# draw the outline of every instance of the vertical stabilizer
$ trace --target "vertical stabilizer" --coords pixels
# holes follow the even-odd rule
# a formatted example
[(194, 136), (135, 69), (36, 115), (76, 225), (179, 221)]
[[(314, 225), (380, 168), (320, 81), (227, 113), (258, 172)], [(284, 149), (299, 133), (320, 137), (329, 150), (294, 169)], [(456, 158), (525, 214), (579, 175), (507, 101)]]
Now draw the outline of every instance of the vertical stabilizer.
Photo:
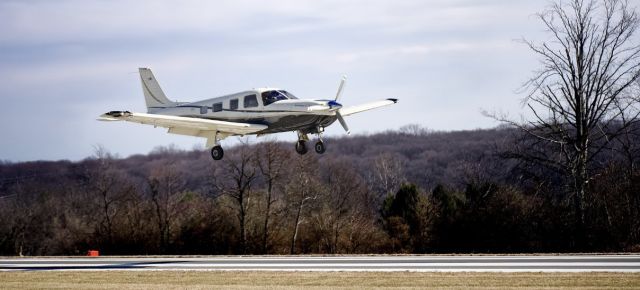
[(168, 99), (162, 90), (159, 84), (154, 76), (152, 72), (149, 68), (139, 68), (139, 72), (141, 80), (142, 86), (143, 91), (146, 103), (148, 112), (158, 109), (175, 106), (175, 103)]

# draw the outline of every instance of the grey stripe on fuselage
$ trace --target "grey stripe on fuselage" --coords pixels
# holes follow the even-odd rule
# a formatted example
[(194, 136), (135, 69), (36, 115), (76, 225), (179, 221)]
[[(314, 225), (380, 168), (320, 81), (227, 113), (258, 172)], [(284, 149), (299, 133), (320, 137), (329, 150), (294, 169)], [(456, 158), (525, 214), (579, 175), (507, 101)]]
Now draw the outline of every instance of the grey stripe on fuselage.
[(314, 115), (304, 114), (306, 115), (293, 115), (273, 117), (260, 118), (232, 119), (221, 119), (210, 117), (195, 116), (191, 115), (184, 117), (189, 117), (202, 118), (214, 120), (266, 125), (269, 127), (264, 130), (256, 132), (256, 134), (264, 134), (295, 131), (299, 130), (306, 134), (317, 133), (317, 127), (327, 127), (338, 119), (334, 116)]

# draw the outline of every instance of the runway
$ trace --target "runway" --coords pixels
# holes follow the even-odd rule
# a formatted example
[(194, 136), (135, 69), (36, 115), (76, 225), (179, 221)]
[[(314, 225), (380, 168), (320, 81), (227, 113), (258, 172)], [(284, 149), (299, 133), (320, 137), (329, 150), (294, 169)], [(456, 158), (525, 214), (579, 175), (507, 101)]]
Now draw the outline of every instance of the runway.
[(244, 256), (180, 257), (78, 257), (60, 258), (56, 257), (44, 258), (0, 258), (0, 271), (56, 271), (67, 270), (79, 271), (128, 270), (140, 271), (157, 270), (190, 270), (209, 271), (213, 270), (230, 271), (398, 271), (433, 272), (640, 272), (640, 255), (574, 255), (560, 256), (554, 255), (542, 256), (536, 255), (524, 256), (424, 256), (419, 256)]

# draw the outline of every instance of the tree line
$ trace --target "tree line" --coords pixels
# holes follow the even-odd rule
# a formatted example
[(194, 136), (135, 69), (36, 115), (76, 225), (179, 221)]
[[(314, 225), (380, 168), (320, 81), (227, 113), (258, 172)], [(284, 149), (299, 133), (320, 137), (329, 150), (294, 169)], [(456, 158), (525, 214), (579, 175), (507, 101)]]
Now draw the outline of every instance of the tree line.
[(149, 154), (117, 159), (102, 148), (97, 148), (95, 156), (82, 161), (7, 163), (0, 165), (0, 255), (78, 255), (97, 248), (104, 254), (261, 254), (434, 253), (476, 252), (487, 253), (602, 251), (638, 251), (640, 246), (639, 187), (640, 175), (635, 167), (629, 168), (624, 155), (602, 161), (608, 164), (591, 183), (585, 210), (587, 240), (576, 231), (570, 192), (562, 186), (561, 177), (540, 167), (538, 172), (502, 156), (517, 130), (507, 128), (458, 132), (432, 132), (413, 125), (397, 131), (328, 140), (331, 147), (325, 155), (297, 155), (288, 143), (269, 141), (251, 144), (244, 143), (229, 149), (224, 161), (212, 162), (206, 152), (201, 150), (183, 151), (170, 147), (160, 147)]

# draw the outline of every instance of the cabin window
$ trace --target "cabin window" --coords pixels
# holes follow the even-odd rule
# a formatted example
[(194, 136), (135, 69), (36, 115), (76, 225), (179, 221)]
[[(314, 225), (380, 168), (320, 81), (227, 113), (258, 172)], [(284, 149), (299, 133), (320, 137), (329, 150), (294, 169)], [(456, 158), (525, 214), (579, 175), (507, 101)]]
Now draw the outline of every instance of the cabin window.
[(238, 99), (234, 99), (230, 100), (230, 110), (237, 110), (238, 108)]
[(278, 90), (269, 90), (271, 91), (266, 91), (261, 94), (264, 106), (266, 106), (277, 101), (282, 100), (291, 99), (295, 99), (295, 97), (287, 92), (286, 91)]
[(223, 107), (222, 108), (222, 103), (216, 103), (214, 104), (213, 104), (212, 108), (213, 112), (217, 112), (222, 111)]
[(275, 90), (271, 91), (267, 91), (263, 93), (262, 94), (262, 103), (266, 106), (267, 106), (274, 102), (287, 99), (287, 96), (280, 92)]
[(206, 106), (201, 106), (200, 109), (200, 113), (202, 114), (206, 114), (208, 109), (208, 107)]
[(244, 108), (256, 107), (258, 106), (257, 97), (256, 95), (249, 95), (244, 97)]

